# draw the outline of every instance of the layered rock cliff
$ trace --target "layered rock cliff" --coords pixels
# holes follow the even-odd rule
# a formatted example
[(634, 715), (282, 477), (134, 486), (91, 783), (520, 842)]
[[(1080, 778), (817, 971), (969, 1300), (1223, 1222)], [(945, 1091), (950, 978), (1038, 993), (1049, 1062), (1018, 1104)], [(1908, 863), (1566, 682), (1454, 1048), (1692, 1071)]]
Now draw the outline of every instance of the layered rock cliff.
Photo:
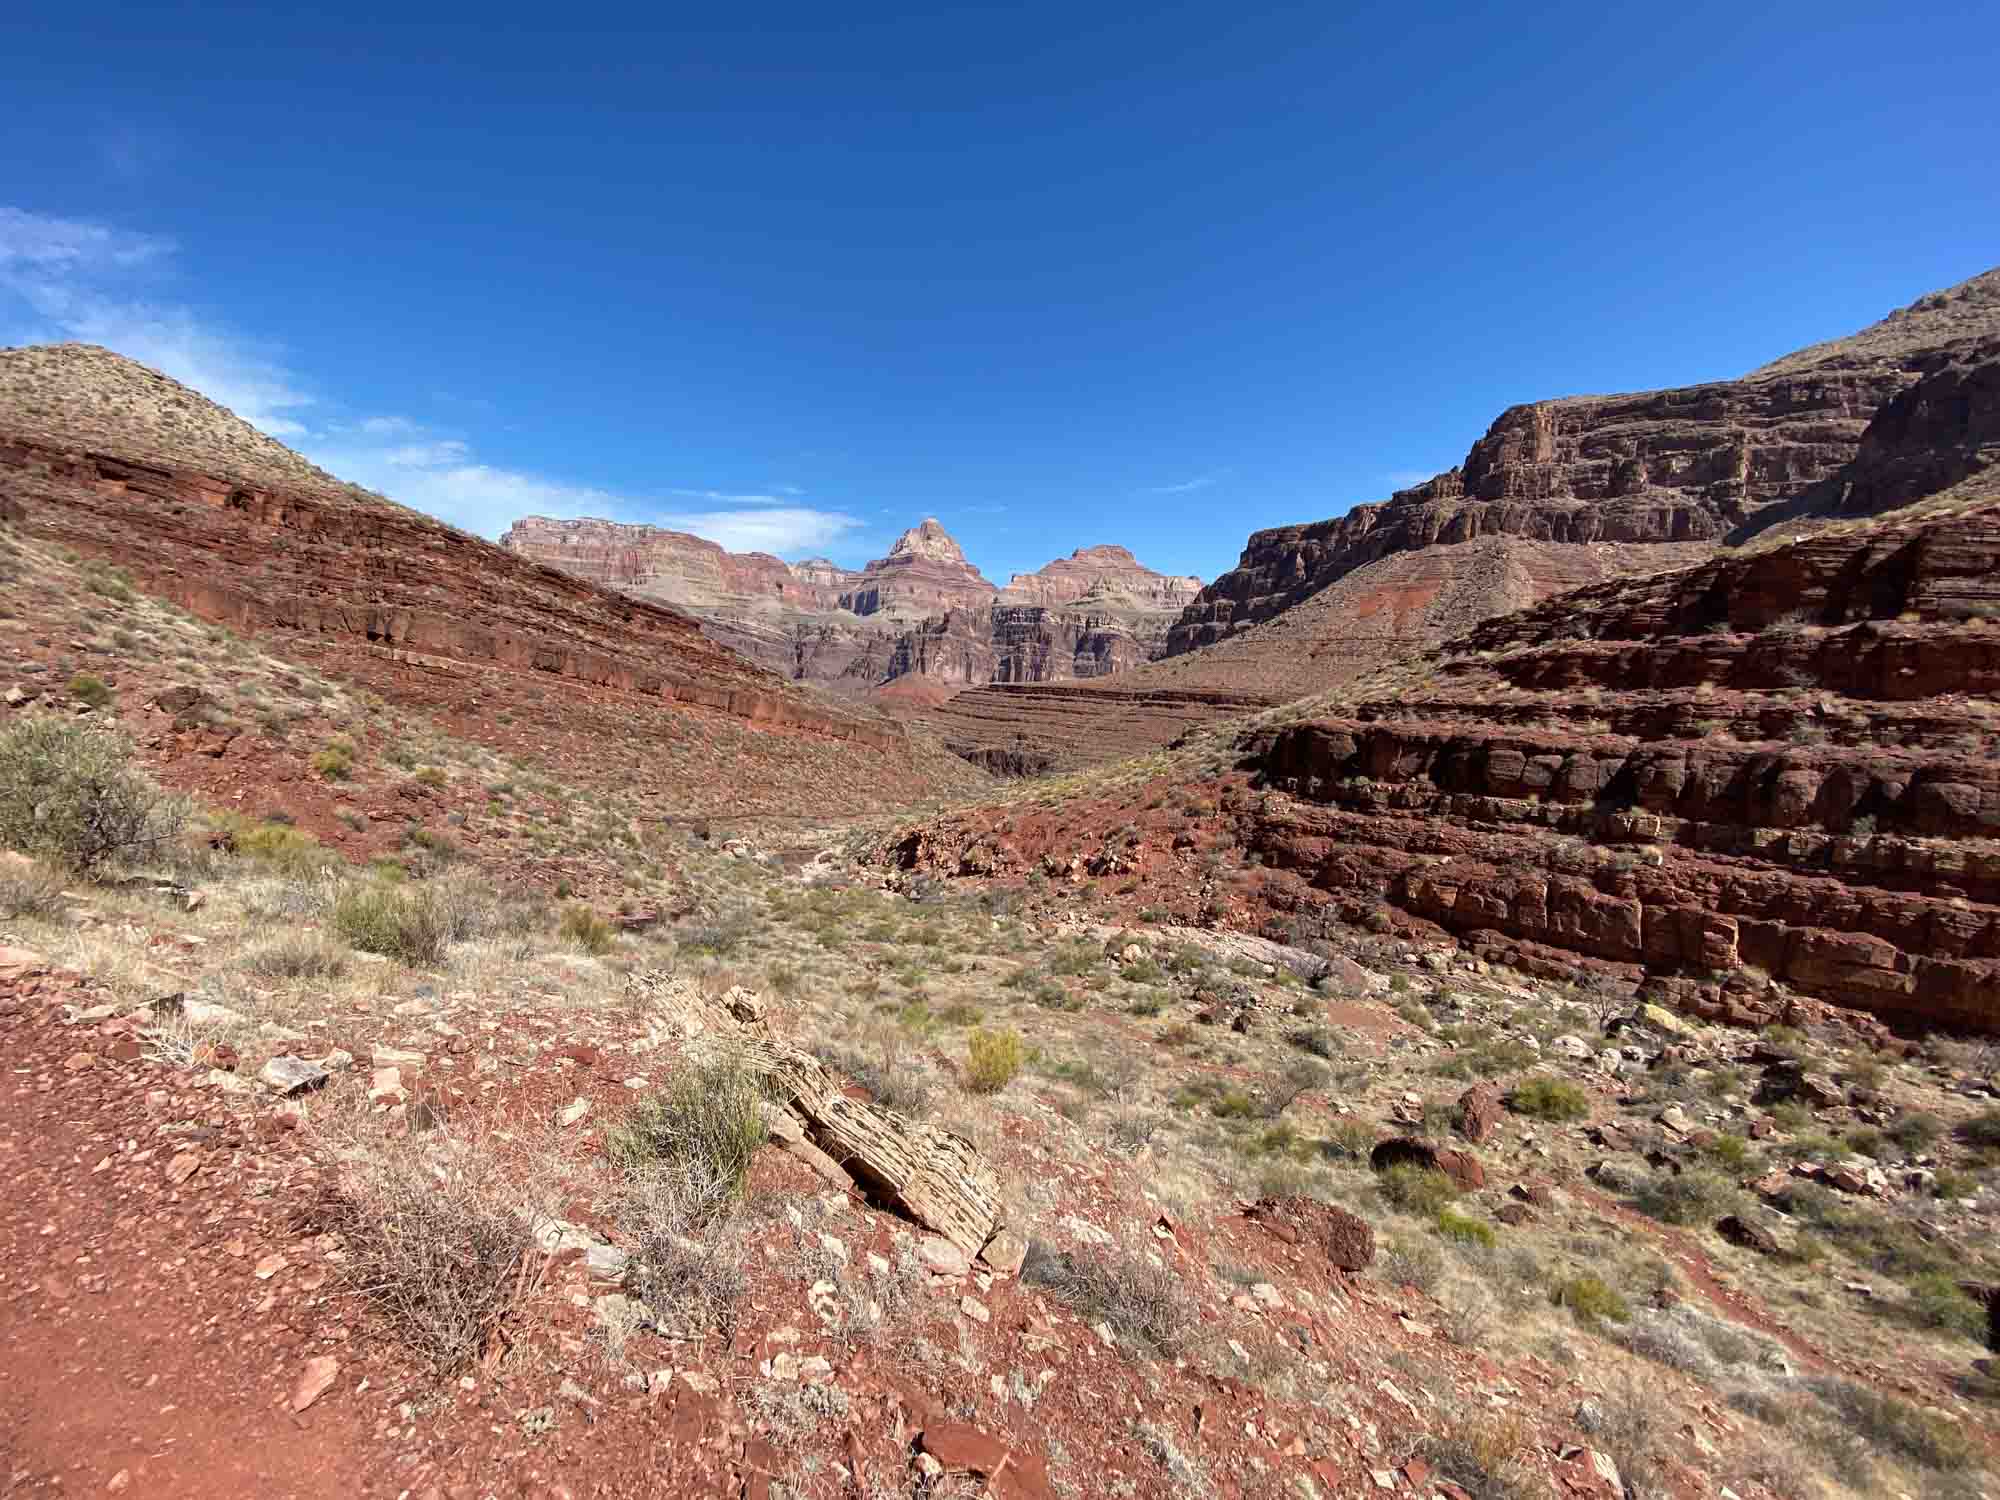
[(528, 517), (513, 524), (501, 544), (533, 558), (647, 598), (666, 599), (695, 613), (710, 638), (788, 677), (863, 696), (891, 689), (890, 700), (926, 700), (985, 683), (1054, 682), (1097, 677), (1130, 669), (1158, 655), (1175, 615), (1198, 593), (1200, 579), (1156, 574), (1122, 546), (1085, 547), (996, 589), (965, 557), (957, 542), (932, 518), (902, 534), (886, 556), (852, 572), (820, 559), (792, 566), (766, 554), (733, 554), (700, 538), (646, 526)]
[[(1454, 470), (1336, 519), (1256, 532), (1235, 568), (1206, 587), (1169, 634), (1167, 656), (1193, 652), (1270, 620), (1346, 577), (1386, 558), (1499, 537), (1533, 545), (1511, 549), (1520, 578), (1539, 598), (1579, 581), (1564, 548), (1624, 549), (1607, 572), (1677, 565), (1690, 547), (1708, 547), (1818, 491), (1857, 458), (1864, 432), (1888, 400), (2000, 333), (2000, 270), (1923, 299), (1860, 334), (1802, 351), (1736, 380), (1629, 395), (1571, 397), (1516, 406), (1503, 413)], [(1451, 618), (1424, 645), (1472, 622)], [(1496, 597), (1484, 614), (1500, 613), (1518, 600)], [(1683, 553), (1632, 554), (1634, 548), (1679, 548)]]

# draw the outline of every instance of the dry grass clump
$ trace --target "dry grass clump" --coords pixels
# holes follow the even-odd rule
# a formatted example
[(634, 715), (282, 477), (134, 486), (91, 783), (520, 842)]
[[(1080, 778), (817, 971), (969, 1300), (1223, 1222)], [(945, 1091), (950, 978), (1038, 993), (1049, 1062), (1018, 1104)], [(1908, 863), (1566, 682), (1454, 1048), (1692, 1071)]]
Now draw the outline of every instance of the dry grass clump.
[(619, 1218), (636, 1242), (625, 1282), (663, 1324), (696, 1335), (713, 1328), (728, 1335), (743, 1288), (744, 1245), (737, 1214), (753, 1157), (766, 1138), (757, 1078), (732, 1061), (684, 1065), (607, 1135), (606, 1150), (627, 1180), (619, 1202)]
[(466, 940), (495, 925), (499, 914), (490, 893), (467, 881), (439, 879), (404, 885), (380, 880), (350, 885), (336, 897), (331, 914), (334, 930), (353, 948), (394, 958), (411, 966), (432, 967), (442, 963), (451, 945)]
[(520, 1211), (523, 1183), (486, 1145), (436, 1135), (399, 1142), (377, 1141), (351, 1149), (330, 1209), (345, 1252), (339, 1271), (350, 1288), (365, 1297), (397, 1338), (445, 1374), (460, 1369), (482, 1356), (501, 1319), (529, 1290), (537, 1210)]
[(347, 972), (351, 957), (343, 947), (319, 933), (297, 933), (273, 941), (251, 951), (243, 960), (247, 972), (266, 979), (338, 979)]
[(148, 854), (175, 837), (187, 819), (186, 803), (163, 792), (130, 765), (132, 748), (123, 735), (37, 714), (0, 730), (0, 842), (67, 871), (89, 876), (115, 860)]
[(616, 928), (585, 905), (579, 903), (570, 905), (564, 911), (558, 925), (560, 934), (587, 954), (598, 955), (608, 953), (615, 945), (617, 934)]
[(1169, 1359), (1186, 1350), (1196, 1321), (1195, 1309), (1174, 1271), (1143, 1256), (1102, 1247), (1058, 1252), (1039, 1240), (1033, 1240), (1020, 1273), (1025, 1284), (1043, 1287), (1091, 1323), (1105, 1323), (1117, 1337)]
[(0, 920), (19, 920), (25, 918), (48, 920), (57, 917), (64, 908), (62, 879), (53, 871), (32, 861), (10, 861), (0, 865)]
[(1523, 1456), (1535, 1446), (1535, 1434), (1518, 1414), (1452, 1416), (1441, 1432), (1424, 1437), (1418, 1451), (1431, 1466), (1477, 1500), (1530, 1500), (1544, 1492)]
[(663, 1177), (672, 1179), (671, 1195), (680, 1212), (699, 1222), (714, 1219), (741, 1198), (753, 1157), (767, 1137), (761, 1114), (762, 1093), (754, 1075), (731, 1060), (683, 1066), (637, 1105), (622, 1123), (607, 1133), (606, 1149), (613, 1162), (633, 1180)]

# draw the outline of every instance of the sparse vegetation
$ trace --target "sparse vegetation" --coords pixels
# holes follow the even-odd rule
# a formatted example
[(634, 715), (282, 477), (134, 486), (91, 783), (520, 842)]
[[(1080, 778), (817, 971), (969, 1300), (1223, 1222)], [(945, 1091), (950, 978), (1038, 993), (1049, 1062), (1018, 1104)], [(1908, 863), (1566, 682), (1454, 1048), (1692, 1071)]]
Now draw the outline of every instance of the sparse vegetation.
[(1578, 1086), (1551, 1076), (1544, 1075), (1522, 1081), (1509, 1093), (1507, 1101), (1510, 1108), (1516, 1112), (1549, 1122), (1564, 1122), (1585, 1118), (1590, 1112), (1589, 1096)]
[(185, 802), (167, 795), (131, 766), (131, 747), (122, 735), (37, 714), (20, 720), (0, 732), (0, 843), (67, 871), (90, 876), (114, 861), (153, 856), (178, 835), (188, 818)]
[(975, 1093), (986, 1094), (997, 1093), (1018, 1075), (1025, 1063), (1026, 1050), (1019, 1033), (1007, 1028), (979, 1028), (969, 1035), (964, 1080), (966, 1088)]

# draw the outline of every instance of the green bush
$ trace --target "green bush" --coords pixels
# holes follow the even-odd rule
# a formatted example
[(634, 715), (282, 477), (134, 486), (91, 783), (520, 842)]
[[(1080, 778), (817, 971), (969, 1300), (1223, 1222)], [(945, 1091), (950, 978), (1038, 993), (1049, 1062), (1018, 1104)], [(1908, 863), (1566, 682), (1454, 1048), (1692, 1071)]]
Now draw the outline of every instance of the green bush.
[(1436, 1222), (1437, 1231), (1446, 1239), (1461, 1244), (1471, 1244), (1490, 1249), (1497, 1243), (1497, 1236), (1492, 1227), (1484, 1222), (1447, 1207), (1439, 1210)]
[(565, 908), (559, 923), (561, 935), (588, 953), (599, 955), (609, 952), (616, 943), (616, 929), (588, 907), (579, 903)]
[(1019, 1033), (1011, 1029), (978, 1028), (969, 1035), (965, 1085), (971, 1092), (986, 1094), (998, 1092), (1018, 1075), (1025, 1063), (1025, 1047)]
[(1390, 1166), (1379, 1175), (1378, 1186), (1384, 1198), (1397, 1209), (1424, 1217), (1435, 1217), (1457, 1198), (1459, 1188), (1441, 1171), (1406, 1162)]
[(311, 758), (312, 767), (329, 781), (344, 781), (351, 776), (356, 748), (350, 740), (342, 738), (334, 740)]
[(310, 835), (285, 823), (273, 821), (254, 821), (239, 814), (218, 815), (213, 821), (227, 848), (236, 856), (271, 865), (288, 874), (305, 875), (338, 864), (338, 858)]
[(187, 816), (182, 801), (169, 797), (130, 766), (131, 746), (122, 736), (44, 715), (15, 722), (0, 734), (0, 842), (69, 872), (89, 874), (116, 858), (149, 853), (178, 834)]
[(1572, 1121), (1586, 1117), (1590, 1109), (1589, 1095), (1579, 1087), (1560, 1079), (1544, 1075), (1529, 1079), (1517, 1084), (1508, 1097), (1509, 1108), (1518, 1113), (1550, 1122)]
[(1593, 1275), (1580, 1275), (1562, 1283), (1551, 1294), (1556, 1305), (1568, 1308), (1577, 1321), (1588, 1326), (1604, 1321), (1623, 1323), (1631, 1317), (1629, 1305), (1619, 1293), (1600, 1278)]
[(1918, 1276), (1910, 1284), (1909, 1315), (1922, 1326), (1956, 1333), (1983, 1344), (1988, 1331), (1987, 1312), (1984, 1303), (1967, 1294), (1951, 1274), (1933, 1272)]
[(2000, 1108), (1989, 1108), (1963, 1122), (1958, 1128), (1957, 1135), (1966, 1144), (1982, 1148), (2000, 1148)]
[(112, 702), (113, 692), (99, 677), (85, 673), (78, 673), (70, 680), (67, 690), (70, 697), (95, 709), (100, 709)]
[(686, 1202), (701, 1206), (697, 1217), (713, 1217), (741, 1197), (754, 1156), (766, 1138), (756, 1077), (731, 1061), (683, 1066), (666, 1078), (659, 1089), (641, 1100), (621, 1124), (607, 1132), (606, 1149), (613, 1163), (633, 1179), (662, 1173), (675, 1181)]
[(476, 924), (476, 912), (459, 889), (428, 883), (397, 885), (376, 881), (348, 886), (336, 899), (332, 913), (333, 929), (355, 949), (391, 957), (416, 967), (440, 964), (452, 943), (468, 937)]

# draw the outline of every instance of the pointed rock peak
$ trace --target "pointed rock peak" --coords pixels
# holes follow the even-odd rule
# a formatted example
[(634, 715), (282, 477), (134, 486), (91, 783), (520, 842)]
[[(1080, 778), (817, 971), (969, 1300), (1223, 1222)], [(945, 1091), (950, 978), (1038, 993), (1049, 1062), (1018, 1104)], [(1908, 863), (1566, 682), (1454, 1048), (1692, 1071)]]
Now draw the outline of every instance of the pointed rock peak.
[(905, 532), (896, 542), (889, 553), (889, 557), (914, 556), (935, 560), (963, 564), (966, 559), (960, 547), (935, 518), (925, 518), (920, 525)]

